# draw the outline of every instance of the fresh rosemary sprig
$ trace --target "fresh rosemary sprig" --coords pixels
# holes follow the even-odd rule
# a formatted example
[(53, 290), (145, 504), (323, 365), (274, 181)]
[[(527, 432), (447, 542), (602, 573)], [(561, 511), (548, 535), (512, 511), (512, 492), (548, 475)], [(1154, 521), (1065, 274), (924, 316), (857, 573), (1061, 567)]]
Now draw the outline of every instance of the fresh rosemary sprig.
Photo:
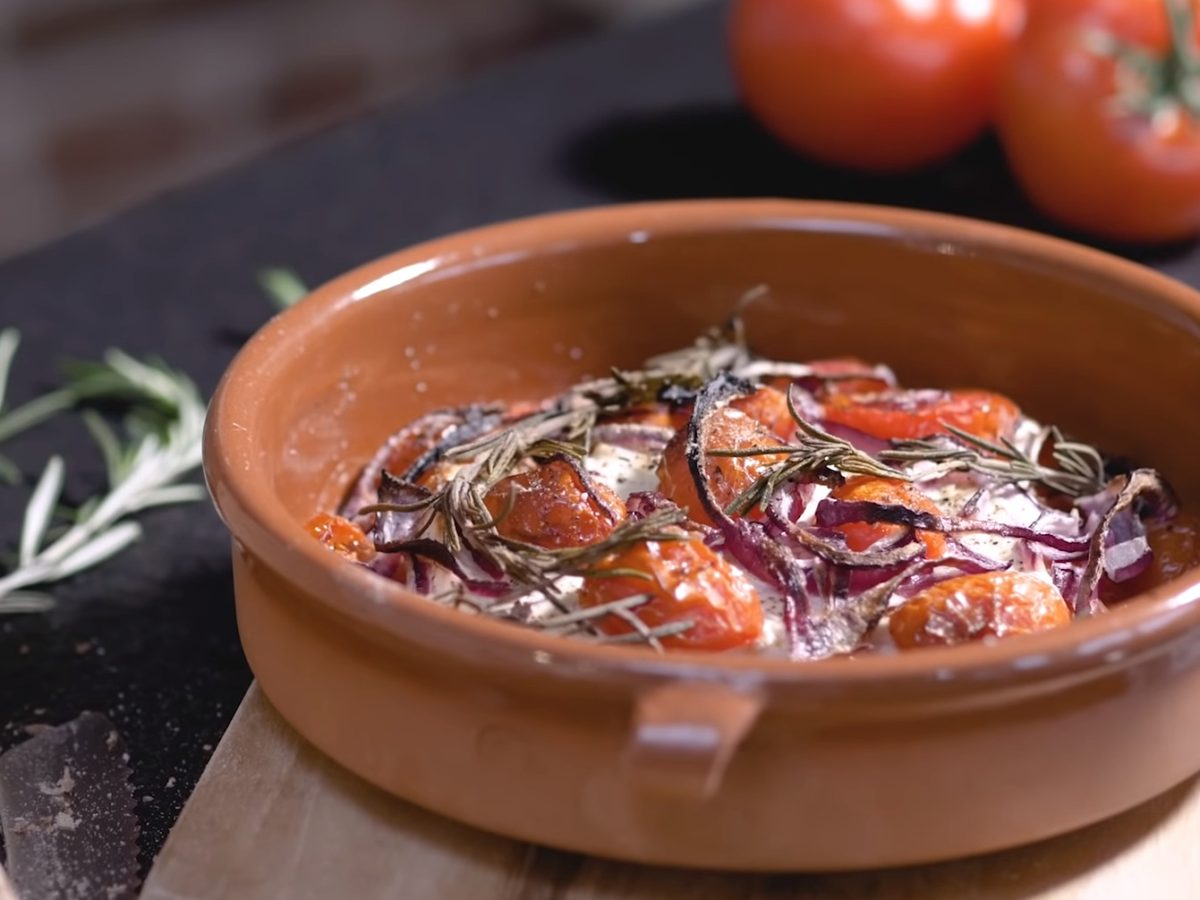
[(264, 268), (257, 273), (257, 280), (260, 287), (279, 311), (289, 308), (297, 303), (309, 293), (309, 289), (294, 271), (284, 268)]
[[(939, 471), (973, 471), (1006, 483), (1037, 484), (1071, 497), (1087, 496), (1103, 489), (1106, 483), (1103, 456), (1093, 447), (1079, 442), (1067, 441), (1056, 426), (1048, 426), (1040, 432), (1031, 454), (1027, 454), (1006, 438), (994, 442), (982, 439), (943, 421), (942, 426), (956, 439), (931, 439), (894, 442), (893, 447), (880, 453), (880, 459), (895, 462), (929, 461), (940, 464)], [(1043, 465), (1036, 460), (1049, 441), (1055, 466)]]
[[(20, 336), (15, 328), (7, 328), (0, 332), (0, 425), (7, 418), (4, 414), (7, 385), (13, 359), (20, 342)], [(13, 462), (0, 454), (0, 481), (9, 484), (17, 484), (21, 478), (20, 470)]]
[[(124, 401), (130, 404), (123, 439), (99, 413), (84, 411), (84, 421), (103, 455), (108, 481), (108, 492), (85, 501), (62, 532), (52, 536), (52, 526), (61, 497), (66, 467), (57, 455), (48, 460), (25, 509), (15, 565), (0, 577), (0, 613), (25, 612), (45, 609), (53, 603), (49, 595), (27, 589), (60, 581), (113, 556), (140, 537), (141, 527), (127, 517), (150, 507), (198, 500), (206, 496), (202, 485), (175, 483), (199, 465), (205, 406), (191, 381), (159, 363), (143, 363), (117, 350), (109, 350), (102, 364), (72, 366), (67, 386), (47, 395), (66, 408), (87, 400)], [(0, 420), (12, 426), (12, 417), (32, 408), (38, 413), (17, 418), (17, 431), (49, 416), (42, 414), (51, 404), (38, 405), (34, 400)]]
[[(83, 399), (82, 386), (71, 384), (45, 394), (18, 407), (9, 409), (6, 403), (7, 384), (13, 360), (20, 343), (20, 334), (15, 328), (6, 328), (0, 334), (0, 444), (9, 439), (72, 407)], [(5, 480), (14, 483), (20, 480), (20, 471), (6, 458), (0, 465), (4, 468)]]
[(786, 403), (798, 429), (798, 444), (775, 447), (755, 447), (740, 449), (709, 449), (707, 455), (727, 458), (782, 455), (786, 458), (770, 466), (762, 475), (727, 506), (726, 514), (740, 515), (757, 506), (763, 509), (781, 484), (801, 475), (827, 477), (832, 474), (860, 474), (908, 481), (910, 477), (905, 473), (889, 466), (858, 449), (849, 442), (822, 429), (805, 419), (798, 411), (789, 392)]
[(179, 391), (174, 381), (183, 377), (167, 368), (161, 361), (152, 360), (144, 364), (119, 351), (110, 350), (102, 363), (73, 362), (66, 365), (67, 383), (19, 406), (5, 411), (4, 390), (13, 357), (20, 341), (20, 335), (15, 329), (9, 328), (0, 333), (0, 444), (60, 413), (91, 401), (133, 402), (135, 411), (142, 415), (154, 412), (160, 415), (171, 415), (175, 408), (174, 396)]

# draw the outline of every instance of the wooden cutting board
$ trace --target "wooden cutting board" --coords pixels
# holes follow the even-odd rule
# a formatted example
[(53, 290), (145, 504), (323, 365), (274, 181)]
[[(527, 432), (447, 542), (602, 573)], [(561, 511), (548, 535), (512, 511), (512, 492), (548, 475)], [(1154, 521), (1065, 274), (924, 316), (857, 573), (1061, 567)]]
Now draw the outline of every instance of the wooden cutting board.
[(384, 794), (337, 766), (301, 739), (277, 714), (255, 685), (248, 693), (151, 872), (142, 900), (232, 900), (328, 898), (438, 900), (513, 898), (568, 900), (670, 900), (733, 900), (737, 898), (905, 900), (1192, 900), (1200, 896), (1200, 781), (1195, 779), (1113, 820), (1042, 843), (982, 857), (929, 866), (836, 875), (735, 875), (655, 868), (605, 861), (523, 844), (462, 826)]

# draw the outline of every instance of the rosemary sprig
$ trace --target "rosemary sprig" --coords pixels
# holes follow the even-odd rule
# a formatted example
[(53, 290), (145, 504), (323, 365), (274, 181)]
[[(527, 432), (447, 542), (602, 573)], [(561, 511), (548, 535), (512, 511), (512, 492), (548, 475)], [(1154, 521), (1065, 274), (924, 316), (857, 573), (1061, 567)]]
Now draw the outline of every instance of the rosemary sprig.
[(789, 392), (787, 396), (787, 405), (799, 431), (797, 444), (777, 447), (755, 447), (740, 449), (709, 449), (707, 455), (735, 458), (774, 455), (787, 457), (767, 468), (762, 475), (727, 506), (726, 514), (740, 515), (757, 506), (763, 509), (781, 484), (802, 475), (809, 475), (826, 478), (839, 474), (859, 474), (908, 481), (911, 476), (874, 458), (855, 447), (848, 441), (832, 434), (807, 421), (798, 411)]
[[(1045, 427), (1039, 434), (1031, 454), (1024, 452), (1006, 437), (997, 442), (985, 440), (943, 421), (942, 426), (956, 439), (931, 439), (894, 442), (893, 447), (878, 454), (881, 460), (900, 462), (928, 461), (941, 464), (940, 471), (973, 471), (1009, 484), (1040, 484), (1051, 490), (1073, 497), (1087, 496), (1103, 489), (1106, 483), (1103, 456), (1093, 447), (1079, 442), (1067, 441), (1056, 426)], [(1055, 466), (1044, 465), (1036, 460), (1048, 440)]]
[(592, 607), (582, 608), (570, 612), (542, 618), (537, 622), (538, 626), (544, 629), (557, 629), (574, 626), (576, 627), (583, 623), (596, 620), (606, 615), (619, 611), (627, 611), (647, 603), (652, 598), (647, 594), (637, 594)]
[[(652, 599), (650, 594), (637, 594), (603, 604), (543, 618), (523, 620), (523, 624), (545, 630), (559, 636), (580, 636), (598, 643), (618, 644), (644, 642), (659, 652), (663, 652), (662, 638), (684, 633), (694, 627), (694, 620), (684, 619), (652, 627), (648, 625), (637, 616), (636, 609), (644, 605)], [(614, 615), (629, 624), (632, 630), (628, 633), (612, 635), (599, 632), (594, 626), (596, 622), (608, 615)]]
[[(0, 332), (0, 444), (5, 441), (71, 407), (81, 399), (76, 388), (72, 385), (48, 393), (13, 409), (8, 409), (6, 402), (7, 386), (13, 361), (21, 340), (19, 332), (11, 327)], [(4, 467), (5, 480), (15, 483), (20, 480), (20, 473), (10, 461), (5, 459), (0, 465)]]
[(746, 341), (742, 312), (750, 305), (768, 295), (769, 291), (766, 285), (757, 285), (746, 292), (739, 298), (730, 317), (721, 326), (710, 329), (704, 333), (689, 347), (651, 357), (645, 363), (646, 370), (669, 372), (696, 378), (701, 385), (724, 371), (732, 371), (748, 365), (753, 360)]
[[(65, 470), (61, 457), (52, 457), (41, 474), (25, 510), (15, 566), (0, 577), (0, 613), (23, 612), (45, 609), (53, 603), (49, 596), (28, 588), (57, 582), (108, 559), (141, 537), (141, 527), (127, 517), (149, 507), (198, 500), (206, 495), (202, 485), (175, 483), (199, 465), (205, 405), (188, 378), (157, 363), (143, 363), (117, 350), (109, 350), (102, 364), (74, 366), (66, 386), (48, 396), (70, 398), (72, 406), (84, 399), (121, 400), (131, 403), (123, 440), (101, 415), (85, 413), (85, 423), (103, 454), (108, 480), (108, 492), (88, 500), (75, 512), (74, 519), (61, 533), (53, 534), (52, 525), (61, 499)], [(10, 414), (32, 407), (29, 403)], [(29, 417), (20, 423), (28, 428)]]
[(257, 275), (258, 284), (278, 311), (282, 311), (295, 305), (309, 293), (309, 289), (296, 273), (288, 268), (269, 268), (260, 269)]
[(411, 531), (415, 540), (439, 524), (439, 539), (453, 555), (466, 553), (502, 572), (521, 594), (480, 609), (493, 615), (512, 617), (524, 595), (536, 590), (560, 610), (558, 615), (524, 622), (552, 630), (567, 626), (591, 631), (597, 639), (613, 640), (595, 633), (594, 620), (610, 613), (625, 619), (634, 631), (618, 640), (641, 640), (661, 650), (660, 638), (686, 631), (692, 623), (682, 621), (651, 629), (632, 612), (635, 598), (625, 598), (611, 609), (571, 610), (564, 602), (557, 581), (565, 576), (649, 578), (645, 573), (622, 568), (602, 568), (601, 563), (621, 548), (638, 542), (676, 540), (687, 536), (673, 528), (687, 517), (681, 510), (662, 510), (640, 519), (623, 521), (606, 539), (586, 547), (550, 550), (505, 538), (497, 528), (511, 509), (492, 515), (485, 504), (488, 491), (527, 460), (558, 456), (585, 457), (591, 447), (591, 432), (602, 414), (665, 398), (673, 392), (682, 398), (697, 390), (716, 374), (751, 363), (739, 310), (765, 291), (751, 291), (724, 327), (707, 333), (690, 348), (650, 359), (641, 370), (613, 369), (608, 377), (573, 387), (550, 408), (527, 415), (503, 428), (445, 451), (445, 459), (465, 463), (441, 488), (417, 502), (404, 504), (377, 503), (360, 509), (359, 513), (421, 513)]
[(134, 412), (144, 420), (153, 418), (161, 422), (164, 416), (173, 415), (176, 409), (177, 381), (186, 378), (172, 371), (161, 361), (153, 360), (143, 363), (117, 350), (109, 350), (101, 363), (71, 362), (66, 365), (67, 383), (15, 408), (3, 412), (3, 389), (13, 357), (20, 341), (19, 332), (10, 328), (0, 334), (0, 383), (0, 416), (0, 444), (62, 412), (92, 401), (120, 401), (132, 403)]
[(677, 508), (668, 508), (655, 511), (639, 519), (627, 519), (618, 525), (610, 535), (600, 541), (579, 547), (554, 550), (530, 547), (495, 535), (499, 541), (525, 553), (529, 561), (538, 568), (543, 578), (556, 579), (566, 575), (650, 578), (646, 573), (628, 569), (596, 569), (600, 564), (617, 551), (637, 543), (646, 542), (662, 542), (687, 539), (687, 534), (671, 528), (686, 521), (686, 512)]
[[(980, 438), (946, 422), (939, 423), (953, 437), (895, 441), (875, 458), (804, 419), (795, 406), (789, 392), (786, 402), (802, 439), (795, 446), (710, 449), (708, 454), (721, 457), (748, 457), (786, 454), (787, 458), (769, 467), (759, 478), (729, 504), (725, 512), (738, 516), (757, 506), (763, 509), (781, 484), (801, 475), (821, 476), (828, 473), (857, 474), (911, 481), (914, 476), (888, 464), (923, 462), (939, 463), (936, 476), (951, 471), (972, 471), (1009, 484), (1037, 484), (1074, 498), (1102, 491), (1106, 483), (1103, 456), (1092, 446), (1066, 439), (1055, 425), (1043, 429), (1035, 442), (1032, 454), (1024, 452), (1006, 437), (995, 442)], [(1037, 458), (1049, 440), (1054, 466), (1038, 463)]]
[(427, 532), (436, 521), (440, 525), (441, 541), (455, 555), (467, 550), (491, 562), (516, 584), (543, 591), (554, 603), (559, 596), (553, 581), (564, 575), (578, 574), (623, 546), (642, 540), (669, 540), (679, 536), (663, 529), (682, 522), (686, 515), (680, 510), (663, 510), (639, 520), (622, 522), (607, 539), (581, 548), (549, 550), (501, 536), (496, 526), (505, 518), (506, 510), (493, 517), (484, 500), (492, 487), (516, 470), (524, 460), (561, 454), (564, 450), (573, 455), (586, 454), (589, 429), (596, 423), (597, 407), (578, 398), (575, 407), (564, 411), (557, 409), (529, 414), (497, 432), (452, 449), (446, 458), (471, 460), (432, 495), (408, 505), (381, 503), (361, 508), (360, 513), (427, 512), (415, 530), (415, 538)]
[[(450, 460), (475, 458), (483, 455), (486, 467), (501, 479), (520, 459), (565, 455), (581, 457), (587, 454), (590, 432), (596, 421), (598, 410), (594, 404), (583, 402), (573, 408), (567, 409), (556, 408), (530, 414), (502, 429), (457, 446), (446, 452), (446, 458)], [(511, 459), (504, 456), (508, 452), (514, 453)], [(495, 454), (495, 458), (488, 460), (488, 454)]]
[[(642, 640), (661, 651), (659, 638), (684, 631), (691, 624), (671, 623), (675, 630), (651, 629), (629, 610), (637, 603), (631, 598), (624, 598), (610, 609), (597, 607), (590, 611), (572, 610), (564, 601), (560, 579), (568, 576), (650, 578), (648, 574), (627, 568), (601, 567), (617, 550), (644, 541), (685, 540), (686, 534), (674, 528), (687, 518), (680, 508), (657, 510), (641, 519), (625, 519), (605, 539), (580, 547), (548, 549), (502, 536), (497, 527), (509, 512), (507, 508), (494, 517), (484, 503), (487, 491), (510, 472), (544, 438), (541, 431), (562, 422), (536, 416), (536, 425), (524, 431), (509, 428), (500, 439), (485, 443), (486, 452), (428, 498), (414, 504), (378, 504), (363, 508), (362, 512), (428, 512), (414, 531), (417, 537), (439, 522), (442, 542), (455, 555), (465, 551), (488, 560), (514, 584), (513, 598), (486, 606), (471, 602), (485, 613), (504, 618), (518, 618), (523, 624), (556, 631), (567, 625), (597, 636), (594, 621), (610, 612), (626, 620)], [(516, 615), (520, 601), (536, 590), (560, 612), (558, 616), (531, 618)]]
[[(635, 610), (644, 605), (652, 599), (650, 594), (637, 594), (610, 602), (538, 619), (522, 620), (522, 624), (538, 628), (559, 636), (583, 637), (597, 643), (617, 644), (645, 642), (659, 652), (663, 652), (662, 638), (684, 633), (694, 627), (694, 620), (686, 619), (650, 627), (637, 616)], [(630, 624), (632, 631), (615, 635), (600, 633), (593, 625), (607, 615), (615, 615)], [(485, 613), (508, 615), (512, 604), (503, 604), (501, 611), (495, 607), (479, 609)]]
[[(599, 577), (621, 577), (652, 580), (648, 573), (627, 568), (599, 567), (614, 553), (625, 547), (645, 541), (659, 542), (687, 539), (687, 534), (671, 528), (686, 520), (686, 514), (681, 509), (665, 509), (656, 511), (639, 520), (625, 520), (605, 539), (586, 546), (556, 550), (549, 550), (516, 543), (494, 534), (494, 539), (523, 555), (522, 563), (534, 570), (544, 596), (561, 609), (557, 581), (564, 576)], [(691, 620), (681, 620), (652, 628), (642, 621), (634, 609), (650, 599), (647, 594), (637, 594), (585, 610), (571, 610), (554, 617), (526, 620), (526, 625), (553, 630), (565, 623), (581, 626), (597, 640), (612, 643), (643, 641), (658, 652), (663, 652), (661, 638), (683, 633), (693, 626)], [(607, 614), (612, 614), (628, 623), (633, 631), (625, 635), (612, 636), (598, 633), (594, 623)]]
[[(15, 328), (7, 328), (0, 332), (0, 423), (4, 417), (5, 400), (9, 375), (15, 354), (20, 342), (20, 335)], [(9, 484), (16, 484), (20, 481), (21, 475), (19, 468), (8, 458), (0, 455), (0, 481)]]
[(616, 613), (630, 623), (634, 630), (628, 633), (615, 635), (602, 635), (592, 638), (596, 643), (619, 644), (645, 642), (658, 652), (665, 652), (660, 639), (687, 632), (694, 624), (692, 620), (679, 620), (651, 628), (631, 613), (622, 611)]

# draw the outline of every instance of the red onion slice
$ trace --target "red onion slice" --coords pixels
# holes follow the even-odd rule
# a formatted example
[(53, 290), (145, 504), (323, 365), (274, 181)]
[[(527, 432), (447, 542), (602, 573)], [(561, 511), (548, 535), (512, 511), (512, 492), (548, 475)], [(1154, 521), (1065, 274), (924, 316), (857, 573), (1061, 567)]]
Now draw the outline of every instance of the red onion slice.
[(369, 518), (363, 522), (358, 510), (375, 502), (382, 475), (397, 447), (405, 440), (418, 435), (433, 436), (433, 445), (404, 470), (393, 474), (404, 480), (413, 481), (451, 449), (476, 438), (500, 425), (503, 420), (503, 407), (492, 405), (471, 405), (433, 411), (413, 421), (389, 437), (365, 467), (343, 503), (340, 512), (345, 517), (358, 520), (363, 529), (370, 529)]
[[(1137, 469), (1128, 475), (1115, 500), (1103, 517), (1091, 536), (1087, 563), (1080, 578), (1074, 597), (1067, 597), (1077, 615), (1083, 615), (1103, 606), (1097, 595), (1101, 574), (1110, 567), (1119, 574), (1134, 570), (1143, 563), (1141, 557), (1134, 558), (1137, 548), (1112, 549), (1126, 543), (1120, 535), (1131, 535), (1133, 540), (1137, 540), (1136, 530), (1129, 524), (1117, 525), (1117, 544), (1109, 545), (1115, 523), (1127, 510), (1133, 513), (1137, 502), (1142, 501), (1147, 504), (1152, 514), (1173, 506), (1174, 502), (1170, 491), (1157, 473), (1149, 469)], [(1115, 556), (1109, 561), (1110, 550)]]
[(815, 517), (817, 524), (831, 526), (857, 522), (907, 525), (922, 530), (944, 533), (985, 533), (1042, 543), (1061, 551), (1073, 553), (1084, 553), (1089, 547), (1088, 536), (1073, 537), (1029, 527), (1000, 522), (934, 515), (902, 506), (876, 503), (869, 501), (848, 501), (829, 498), (818, 504)]
[[(388, 553), (395, 552), (402, 545), (420, 536), (428, 525), (432, 512), (428, 507), (416, 510), (388, 509), (377, 512), (370, 533), (377, 551)], [(394, 477), (386, 471), (382, 471), (378, 496), (379, 505), (412, 506), (423, 503), (431, 498), (431, 492), (422, 487)]]

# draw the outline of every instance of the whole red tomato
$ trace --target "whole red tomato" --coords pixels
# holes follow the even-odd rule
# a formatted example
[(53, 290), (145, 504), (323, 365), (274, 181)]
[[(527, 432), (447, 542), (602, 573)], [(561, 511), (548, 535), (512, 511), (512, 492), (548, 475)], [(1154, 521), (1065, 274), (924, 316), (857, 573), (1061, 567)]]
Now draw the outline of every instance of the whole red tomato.
[(825, 162), (875, 171), (897, 171), (924, 165), (949, 155), (976, 137), (989, 122), (1002, 69), (1024, 19), (1021, 0), (738, 0), (733, 9), (730, 32), (733, 67), (745, 101), (762, 123), (784, 142)]
[(1018, 46), (1002, 88), (997, 124), (1011, 167), (1030, 199), (1048, 215), (1076, 228), (1110, 239), (1141, 242), (1180, 239), (1200, 231), (1200, 56), (1191, 0), (1094, 0), (1088, 3), (1050, 0), (1045, 10), (1037, 10)]

